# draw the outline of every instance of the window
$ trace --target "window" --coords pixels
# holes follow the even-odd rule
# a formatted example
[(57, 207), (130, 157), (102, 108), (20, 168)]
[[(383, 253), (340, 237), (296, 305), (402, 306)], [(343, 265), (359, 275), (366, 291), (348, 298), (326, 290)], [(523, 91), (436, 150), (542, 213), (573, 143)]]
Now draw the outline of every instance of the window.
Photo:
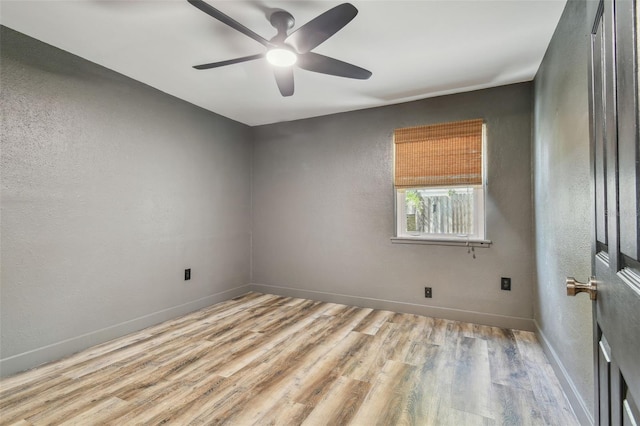
[(396, 195), (396, 242), (430, 242), (484, 245), (490, 242), (485, 240), (484, 205), (484, 161), (485, 129), (482, 119), (397, 129), (394, 134), (395, 159), (394, 180)]

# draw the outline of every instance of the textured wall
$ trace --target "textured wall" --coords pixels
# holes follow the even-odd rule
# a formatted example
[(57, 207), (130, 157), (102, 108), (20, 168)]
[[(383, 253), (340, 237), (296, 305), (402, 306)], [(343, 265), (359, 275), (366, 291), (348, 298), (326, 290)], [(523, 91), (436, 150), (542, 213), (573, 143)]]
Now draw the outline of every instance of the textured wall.
[[(514, 85), (379, 108), (259, 127), (255, 128), (253, 191), (253, 282), (258, 289), (366, 305), (387, 306), (396, 309), (526, 327), (533, 317), (532, 296), (533, 274), (531, 182), (531, 84)], [(394, 195), (392, 183), (392, 136), (394, 128), (483, 117), (487, 123), (488, 147), (487, 238), (495, 242), (491, 248), (476, 248), (476, 260), (462, 247), (392, 244), (390, 239), (394, 234)], [(513, 291), (500, 291), (500, 276), (511, 277)], [(434, 299), (424, 299), (423, 286), (433, 286)], [(462, 311), (470, 311), (481, 314), (468, 316)], [(395, 302), (384, 305), (380, 301)]]
[[(250, 224), (251, 128), (193, 106), (103, 68), (3, 27), (1, 34), (2, 131), (1, 136), (2, 193), (1, 230), (1, 354), (3, 375), (68, 353), (109, 338), (246, 291), (250, 275)], [(192, 281), (183, 282), (183, 269), (192, 268)]]
[(579, 401), (588, 413), (593, 411), (593, 367), (591, 303), (587, 297), (567, 298), (564, 281), (567, 276), (574, 276), (581, 281), (586, 281), (591, 271), (590, 249), (590, 234), (593, 224), (590, 188), (588, 93), (588, 28), (584, 1), (569, 1), (535, 80), (534, 135), (533, 145), (537, 280), (535, 303), (535, 319), (541, 332), (555, 352), (559, 363), (563, 366), (578, 396)]

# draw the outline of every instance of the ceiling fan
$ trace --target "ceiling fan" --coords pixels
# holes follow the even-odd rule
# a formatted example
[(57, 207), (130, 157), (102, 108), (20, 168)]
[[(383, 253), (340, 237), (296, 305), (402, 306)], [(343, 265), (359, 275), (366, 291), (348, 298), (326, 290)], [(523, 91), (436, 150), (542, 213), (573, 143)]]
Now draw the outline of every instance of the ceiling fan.
[(214, 18), (260, 43), (267, 48), (266, 52), (233, 59), (193, 66), (199, 70), (209, 69), (233, 64), (265, 58), (273, 65), (276, 82), (282, 96), (291, 96), (294, 92), (293, 64), (308, 71), (355, 79), (367, 79), (373, 74), (366, 69), (329, 57), (315, 53), (311, 51), (336, 33), (352, 20), (357, 15), (358, 11), (354, 6), (348, 3), (340, 4), (316, 17), (290, 34), (286, 32), (294, 26), (295, 20), (291, 14), (281, 9), (271, 14), (270, 23), (277, 30), (277, 34), (269, 40), (264, 38), (217, 9), (202, 0), (187, 0), (191, 4)]

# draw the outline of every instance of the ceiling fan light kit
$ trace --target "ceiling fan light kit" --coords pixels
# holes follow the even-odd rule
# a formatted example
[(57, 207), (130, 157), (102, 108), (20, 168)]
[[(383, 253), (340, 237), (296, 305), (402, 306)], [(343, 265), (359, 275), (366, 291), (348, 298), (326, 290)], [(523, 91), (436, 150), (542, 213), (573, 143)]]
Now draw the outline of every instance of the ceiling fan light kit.
[(270, 23), (277, 30), (277, 34), (270, 40), (264, 38), (217, 9), (202, 0), (187, 0), (189, 3), (221, 22), (253, 39), (267, 48), (267, 52), (228, 60), (193, 66), (196, 69), (201, 70), (214, 68), (264, 58), (271, 64), (275, 66), (274, 73), (277, 85), (282, 96), (290, 96), (294, 94), (293, 64), (308, 71), (348, 78), (366, 80), (373, 74), (369, 71), (346, 62), (312, 52), (311, 51), (336, 33), (352, 20), (359, 13), (354, 6), (348, 3), (340, 4), (316, 17), (290, 34), (286, 34), (289, 29), (293, 28), (295, 21), (291, 14), (282, 10), (274, 12), (270, 17)]
[(296, 53), (291, 50), (287, 49), (279, 48), (273, 48), (266, 53), (266, 58), (269, 63), (275, 66), (285, 67), (294, 65), (297, 61), (297, 57)]

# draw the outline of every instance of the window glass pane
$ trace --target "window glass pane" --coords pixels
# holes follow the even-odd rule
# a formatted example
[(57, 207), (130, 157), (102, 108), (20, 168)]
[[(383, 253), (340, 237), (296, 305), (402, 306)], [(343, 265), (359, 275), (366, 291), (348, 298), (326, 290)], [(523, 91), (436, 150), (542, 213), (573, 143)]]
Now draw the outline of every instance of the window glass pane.
[(411, 235), (426, 234), (471, 235), (475, 235), (474, 224), (474, 188), (464, 187), (466, 188), (430, 188), (408, 189), (405, 192), (406, 233)]

